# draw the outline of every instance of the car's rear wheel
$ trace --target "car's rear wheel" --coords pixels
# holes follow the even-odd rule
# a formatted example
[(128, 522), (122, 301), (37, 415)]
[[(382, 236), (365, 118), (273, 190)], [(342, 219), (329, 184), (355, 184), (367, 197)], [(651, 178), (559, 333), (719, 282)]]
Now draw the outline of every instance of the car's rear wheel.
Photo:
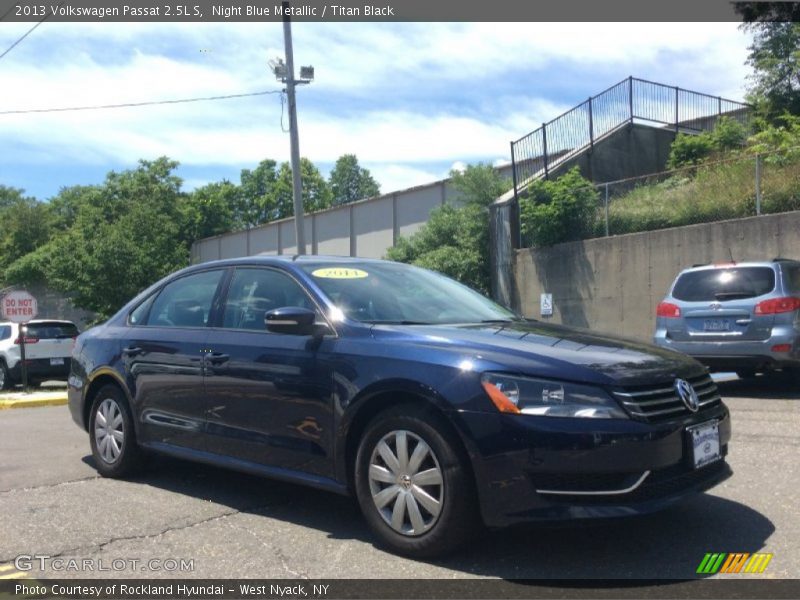
[(89, 429), (91, 448), (97, 470), (102, 476), (115, 478), (130, 475), (138, 469), (142, 460), (142, 451), (137, 445), (132, 416), (125, 397), (121, 389), (114, 385), (106, 385), (99, 390), (95, 397), (91, 408)]
[(12, 385), (10, 375), (4, 361), (0, 358), (0, 390), (9, 389)]
[(438, 415), (411, 404), (381, 413), (367, 426), (358, 449), (355, 468), (356, 491), (361, 509), (370, 527), (384, 545), (399, 553), (417, 557), (430, 557), (451, 551), (466, 541), (479, 528), (474, 491), (468, 465), (459, 452), (457, 439)]

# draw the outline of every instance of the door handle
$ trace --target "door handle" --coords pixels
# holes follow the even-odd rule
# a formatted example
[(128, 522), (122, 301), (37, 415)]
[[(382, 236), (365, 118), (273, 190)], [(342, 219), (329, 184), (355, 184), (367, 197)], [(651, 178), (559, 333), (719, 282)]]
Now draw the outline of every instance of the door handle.
[(122, 350), (123, 354), (127, 356), (134, 356), (139, 354), (143, 352), (143, 349), (140, 347), (127, 347)]
[(220, 364), (225, 362), (229, 360), (230, 356), (226, 354), (214, 352), (206, 355), (208, 361), (212, 364)]

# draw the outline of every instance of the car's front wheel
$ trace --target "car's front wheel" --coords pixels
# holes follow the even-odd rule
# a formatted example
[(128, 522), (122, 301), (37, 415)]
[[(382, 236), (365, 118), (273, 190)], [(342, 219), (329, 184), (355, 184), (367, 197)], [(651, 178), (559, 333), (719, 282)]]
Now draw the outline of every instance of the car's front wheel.
[(113, 385), (106, 385), (97, 392), (92, 405), (89, 430), (92, 453), (98, 472), (104, 477), (122, 477), (132, 474), (141, 465), (142, 451), (137, 445), (130, 408), (121, 389)]
[(384, 545), (401, 554), (418, 557), (429, 557), (446, 553), (463, 544), (479, 525), (472, 481), (466, 461), (458, 451), (458, 441), (442, 418), (428, 410), (407, 404), (381, 413), (367, 426), (358, 449), (355, 468), (356, 491), (361, 509), (370, 527)]

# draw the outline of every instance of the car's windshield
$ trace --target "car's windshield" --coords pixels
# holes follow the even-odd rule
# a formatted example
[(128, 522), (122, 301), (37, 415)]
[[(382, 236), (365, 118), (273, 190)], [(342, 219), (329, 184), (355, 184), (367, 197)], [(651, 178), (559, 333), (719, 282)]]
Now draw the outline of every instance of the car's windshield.
[(473, 290), (437, 273), (399, 263), (358, 263), (318, 264), (304, 265), (303, 268), (330, 299), (347, 317), (362, 322), (396, 324), (429, 324), (503, 322), (519, 318), (514, 313), (496, 304)]

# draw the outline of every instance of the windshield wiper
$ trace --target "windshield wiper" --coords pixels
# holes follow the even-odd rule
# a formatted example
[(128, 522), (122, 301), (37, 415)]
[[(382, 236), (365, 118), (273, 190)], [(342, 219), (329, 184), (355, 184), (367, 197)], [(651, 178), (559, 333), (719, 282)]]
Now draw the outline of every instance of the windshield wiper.
[(480, 323), (489, 324), (506, 324), (521, 321), (525, 319), (513, 318), (508, 318), (506, 319), (489, 319), (481, 320)]
[(714, 295), (717, 300), (739, 298), (741, 299), (750, 298), (754, 296), (751, 292), (718, 292), (714, 294)]
[(383, 325), (431, 325), (431, 323), (427, 322), (408, 320), (367, 320), (363, 321), (363, 323)]

